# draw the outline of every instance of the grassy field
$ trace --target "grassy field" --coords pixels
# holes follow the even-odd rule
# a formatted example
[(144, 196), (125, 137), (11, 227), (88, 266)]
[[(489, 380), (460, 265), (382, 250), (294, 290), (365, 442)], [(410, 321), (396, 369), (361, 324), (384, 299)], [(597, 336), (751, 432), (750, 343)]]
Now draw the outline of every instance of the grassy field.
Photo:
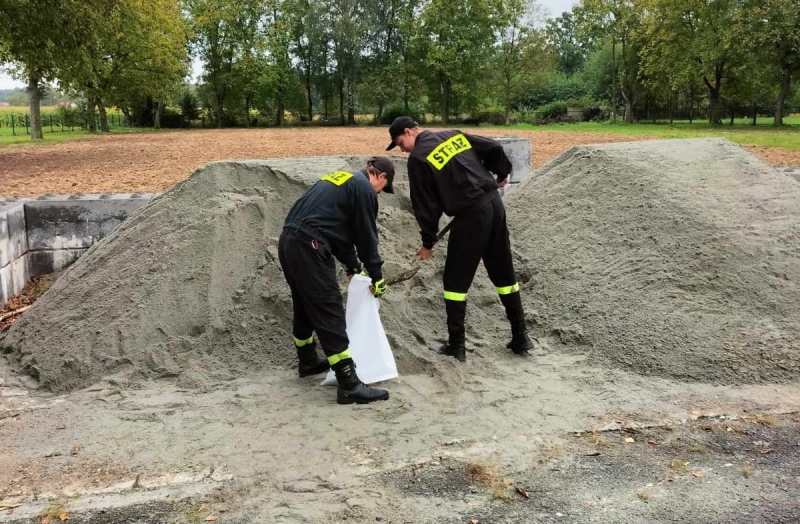
[[(26, 107), (1, 107), (0, 112), (0, 145), (22, 143), (30, 143), (29, 133), (25, 126), (25, 120), (30, 110)], [(64, 121), (64, 126), (61, 125), (62, 113), (55, 107), (42, 107), (43, 133), (45, 143), (57, 142), (91, 136), (75, 124), (71, 125), (68, 119)], [(114, 109), (107, 110), (111, 133), (130, 132), (141, 132), (142, 130), (125, 127), (119, 123), (122, 119), (122, 113)]]
[(774, 128), (770, 125), (752, 126), (742, 120), (733, 125), (711, 126), (705, 123), (646, 124), (602, 123), (591, 122), (568, 124), (556, 124), (545, 126), (537, 126), (520, 124), (509, 128), (533, 131), (548, 131), (583, 132), (666, 138), (722, 137), (742, 145), (775, 147), (791, 150), (800, 151), (800, 116), (795, 115), (787, 119), (788, 126)]

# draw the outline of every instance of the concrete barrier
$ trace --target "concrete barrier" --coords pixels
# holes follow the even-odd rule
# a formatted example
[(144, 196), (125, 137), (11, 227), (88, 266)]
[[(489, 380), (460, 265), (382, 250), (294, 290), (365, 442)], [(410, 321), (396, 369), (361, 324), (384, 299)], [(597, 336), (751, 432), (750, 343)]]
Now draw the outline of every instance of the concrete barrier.
[(131, 214), (151, 201), (155, 195), (142, 193), (120, 194), (107, 193), (102, 195), (44, 195), (37, 198), (0, 200), (0, 305), (4, 304), (12, 297), (19, 294), (31, 278), (64, 269), (78, 258), (96, 242), (106, 237)]
[(502, 144), (505, 152), (513, 166), (509, 184), (502, 193), (505, 194), (519, 184), (525, 181), (532, 174), (532, 154), (531, 143), (529, 139), (517, 137), (499, 137), (494, 139)]

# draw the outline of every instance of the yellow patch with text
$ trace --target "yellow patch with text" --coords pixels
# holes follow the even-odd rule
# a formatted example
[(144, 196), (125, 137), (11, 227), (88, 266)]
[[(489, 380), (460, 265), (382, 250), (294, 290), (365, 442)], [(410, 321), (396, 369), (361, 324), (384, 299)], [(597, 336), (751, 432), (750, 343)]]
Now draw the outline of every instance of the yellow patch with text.
[(463, 134), (458, 134), (440, 144), (427, 156), (427, 160), (438, 170), (443, 169), (446, 164), (454, 157), (473, 148), (467, 139)]
[(321, 177), (321, 179), (332, 183), (337, 186), (340, 186), (346, 182), (353, 177), (353, 174), (348, 172), (339, 171), (328, 175)]

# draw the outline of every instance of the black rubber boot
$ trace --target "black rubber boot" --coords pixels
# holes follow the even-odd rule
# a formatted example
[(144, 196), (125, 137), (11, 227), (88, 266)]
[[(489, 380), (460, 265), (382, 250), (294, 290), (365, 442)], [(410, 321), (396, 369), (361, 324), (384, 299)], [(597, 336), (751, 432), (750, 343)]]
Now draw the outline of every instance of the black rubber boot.
[(365, 404), (377, 401), (387, 400), (389, 397), (389, 392), (385, 390), (374, 388), (364, 384), (358, 377), (356, 372), (354, 362), (350, 359), (337, 363), (334, 369), (338, 383), (337, 400), (337, 404)]
[(331, 368), (327, 359), (318, 355), (316, 349), (316, 341), (310, 344), (302, 347), (296, 347), (298, 362), (298, 373), (300, 378), (319, 374), (327, 371)]
[(456, 346), (452, 346), (449, 344), (433, 347), (429, 348), (436, 353), (442, 355), (449, 356), (453, 357), (461, 362), (466, 362), (466, 350), (465, 345)]
[(447, 345), (430, 348), (435, 352), (442, 355), (452, 356), (461, 362), (466, 362), (465, 331), (466, 301), (459, 301), (445, 300), (446, 311), (447, 315), (448, 341)]
[(530, 337), (526, 326), (524, 311), (521, 300), (521, 296), (519, 292), (515, 292), (507, 295), (500, 295), (500, 299), (504, 306), (506, 311), (507, 317), (511, 325), (512, 337), (511, 341), (505, 346), (512, 350), (516, 355), (529, 356), (529, 350), (533, 349), (534, 344)]

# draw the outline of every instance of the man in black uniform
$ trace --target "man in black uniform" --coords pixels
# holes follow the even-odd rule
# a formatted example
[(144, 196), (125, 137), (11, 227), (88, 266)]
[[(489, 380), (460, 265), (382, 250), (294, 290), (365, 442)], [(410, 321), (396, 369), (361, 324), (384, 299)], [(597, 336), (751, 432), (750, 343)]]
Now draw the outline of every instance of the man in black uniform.
[[(364, 169), (352, 172), (340, 171), (321, 177), (294, 205), (287, 216), (279, 243), (279, 260), (291, 290), (293, 306), (293, 334), (299, 362), (299, 375), (303, 377), (334, 369), (338, 383), (337, 402), (341, 404), (364, 403), (388, 399), (388, 391), (367, 386), (360, 381), (350, 356), (345, 314), (336, 276), (334, 257), (346, 267), (348, 278), (361, 271), (360, 258), (372, 280), (372, 292), (377, 298), (386, 292), (386, 284), (382, 276), (382, 260), (378, 252), (378, 241), (376, 221), (378, 209), (377, 192), (393, 193), (394, 166), (387, 157), (372, 157)], [(313, 332), (317, 334), (326, 358), (318, 357)]]
[(428, 259), (437, 240), (437, 229), (442, 213), (454, 217), (451, 230), (443, 278), (449, 342), (435, 351), (451, 356), (466, 362), (465, 343), (465, 319), (467, 294), (481, 258), (499, 295), (511, 325), (512, 339), (506, 346), (516, 354), (525, 356), (533, 346), (526, 327), (525, 317), (514, 269), (504, 207), (497, 189), (506, 185), (512, 166), (501, 145), (493, 140), (452, 130), (434, 132), (420, 129), (411, 117), (397, 117), (390, 127), (391, 142), (386, 150), (399, 146), (402, 151), (411, 153), (408, 160), (408, 172), (413, 210), (421, 229), (422, 245), (416, 253), (422, 260)]

